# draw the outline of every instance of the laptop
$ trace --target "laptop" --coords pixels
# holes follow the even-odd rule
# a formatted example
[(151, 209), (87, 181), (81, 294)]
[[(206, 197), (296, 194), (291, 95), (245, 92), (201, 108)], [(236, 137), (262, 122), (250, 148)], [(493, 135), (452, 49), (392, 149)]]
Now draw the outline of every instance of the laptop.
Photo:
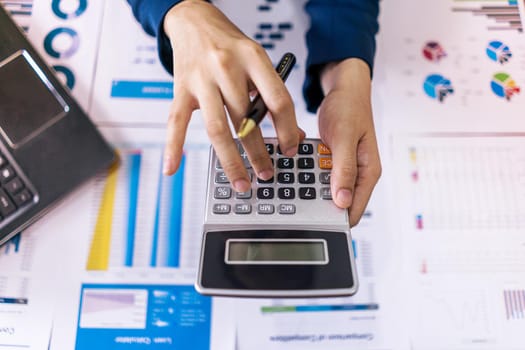
[(34, 222), (45, 213), (59, 200), (79, 185), (111, 165), (117, 158), (115, 152), (100, 134), (94, 125), (65, 88), (61, 84), (2, 6), (0, 6), (0, 245)]

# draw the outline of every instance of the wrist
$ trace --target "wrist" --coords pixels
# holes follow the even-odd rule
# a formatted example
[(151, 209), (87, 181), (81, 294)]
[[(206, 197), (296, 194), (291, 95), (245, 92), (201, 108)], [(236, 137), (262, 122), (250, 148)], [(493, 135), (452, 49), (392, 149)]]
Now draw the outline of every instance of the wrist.
[(370, 68), (366, 62), (358, 58), (350, 58), (336, 62), (332, 62), (325, 65), (321, 71), (320, 80), (322, 89), (325, 96), (329, 93), (335, 90), (370, 91), (371, 81), (371, 75)]
[(172, 23), (182, 16), (185, 16), (194, 12), (198, 9), (201, 3), (207, 3), (207, 0), (182, 0), (171, 7), (165, 15), (163, 22), (163, 29), (165, 34), (169, 37), (170, 31), (171, 26), (172, 28)]

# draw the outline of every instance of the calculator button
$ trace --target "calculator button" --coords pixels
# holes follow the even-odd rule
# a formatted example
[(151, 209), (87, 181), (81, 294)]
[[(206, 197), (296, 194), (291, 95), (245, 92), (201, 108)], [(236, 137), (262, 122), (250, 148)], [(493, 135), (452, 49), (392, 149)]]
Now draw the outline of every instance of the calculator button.
[(264, 204), (260, 203), (262, 204), (258, 204), (257, 211), (260, 214), (273, 214), (274, 212), (274, 205), (265, 203)]
[(14, 170), (11, 166), (7, 166), (1, 170), (0, 171), (0, 180), (2, 183), (6, 183), (7, 182), (15, 176), (15, 174)]
[(269, 155), (273, 155), (274, 153), (274, 145), (272, 144), (266, 143), (268, 144), (265, 144), (267, 151)]
[(239, 144), (238, 147), (239, 152), (244, 164), (244, 167), (248, 169), (251, 168), (251, 164), (248, 158), (248, 154), (247, 153), (242, 146), (242, 144)]
[(13, 198), (17, 206), (19, 206), (19, 207), (25, 204), (31, 200), (32, 196), (28, 190), (26, 189), (14, 196)]
[(303, 169), (313, 169), (315, 165), (314, 163), (314, 159), (312, 158), (308, 158), (304, 157), (302, 158), (298, 158), (298, 168)]
[(318, 145), (317, 151), (319, 155), (331, 155), (331, 152), (329, 148), (325, 145), (321, 143)]
[(225, 173), (221, 171), (222, 172), (217, 172), (215, 175), (215, 183), (226, 184), (224, 183), (229, 183), (229, 181)]
[(220, 159), (216, 159), (215, 166), (216, 169), (222, 169), (222, 166), (219, 160)]
[(231, 188), (229, 187), (217, 187), (215, 188), (214, 197), (216, 199), (227, 199), (231, 197)]
[(278, 182), (284, 184), (289, 184), (294, 183), (295, 180), (294, 173), (290, 172), (283, 172), (278, 174)]
[(16, 208), (14, 204), (4, 191), (0, 188), (0, 214), (4, 217), (8, 216), (16, 210)]
[(5, 158), (3, 158), (0, 154), (0, 168), (4, 166), (7, 162), (6, 162)]
[(279, 213), (282, 214), (295, 214), (296, 208), (294, 204), (280, 204), (279, 207)]
[(294, 199), (295, 197), (295, 189), (291, 187), (284, 187), (278, 189), (278, 197), (281, 199)]
[(316, 192), (315, 188), (311, 187), (303, 187), (299, 188), (299, 195), (301, 199), (307, 199), (307, 200), (316, 198)]
[(227, 214), (230, 212), (231, 208), (232, 207), (228, 204), (221, 203), (217, 203), (213, 205), (213, 213), (216, 214)]
[(250, 214), (252, 210), (251, 205), (245, 203), (235, 204), (235, 209), (234, 209), (236, 214)]
[(319, 168), (322, 169), (326, 170), (328, 169), (332, 169), (332, 159), (330, 158), (319, 158)]
[(279, 158), (278, 161), (278, 168), (285, 169), (290, 169), (294, 168), (294, 162), (293, 158)]
[(314, 149), (312, 144), (300, 144), (298, 149), (298, 153), (301, 154), (305, 155), (306, 154), (313, 154)]
[(274, 181), (274, 177), (271, 177), (271, 178), (267, 180), (262, 180), (264, 179), (257, 178), (257, 183), (262, 184), (266, 184), (273, 183)]
[(235, 194), (236, 199), (250, 199), (252, 196), (252, 191), (250, 188), (250, 190), (243, 192), (236, 192), (236, 196)]
[(273, 199), (274, 197), (274, 188), (270, 187), (262, 187), (257, 189), (257, 198), (260, 199)]
[(310, 184), (315, 183), (315, 175), (314, 173), (306, 172), (299, 172), (298, 175), (298, 179), (299, 183), (304, 184)]
[(319, 182), (322, 184), (329, 184), (330, 182), (331, 173), (329, 172), (323, 172), (319, 174)]
[(322, 187), (320, 191), (320, 197), (323, 199), (327, 200), (331, 200), (332, 199), (331, 190), (329, 187)]
[(283, 154), (281, 150), (279, 145), (277, 145), (277, 154), (282, 155)]
[(20, 179), (17, 177), (16, 177), (11, 180), (5, 185), (5, 188), (11, 196), (15, 194), (24, 188), (24, 186)]

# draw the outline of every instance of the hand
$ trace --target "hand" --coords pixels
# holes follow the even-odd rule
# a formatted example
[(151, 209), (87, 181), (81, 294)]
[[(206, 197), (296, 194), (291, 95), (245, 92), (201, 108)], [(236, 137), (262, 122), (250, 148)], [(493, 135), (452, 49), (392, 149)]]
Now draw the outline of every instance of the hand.
[(332, 151), (333, 168), (331, 174), (331, 190), (334, 202), (339, 207), (349, 209), (350, 226), (355, 226), (359, 221), (365, 209), (373, 189), (381, 174), (381, 167), (373, 121), (370, 98), (370, 73), (368, 65), (363, 60), (351, 58), (340, 62), (327, 65), (320, 76), (325, 96), (318, 113), (320, 137), (323, 141)]
[[(235, 190), (240, 192), (249, 190), (250, 186), (249, 178), (232, 136), (225, 111), (225, 105), (233, 125), (237, 131), (248, 108), (250, 87), (255, 87), (265, 102), (272, 117), (281, 149), (288, 156), (295, 155), (301, 135), (297, 124), (292, 100), (284, 84), (275, 71), (270, 60), (262, 47), (246, 36), (215, 7), (209, 3), (199, 0), (186, 0), (173, 7), (167, 14), (164, 21), (164, 30), (170, 40), (173, 49), (174, 73), (174, 99), (168, 123), (167, 138), (164, 160), (164, 174), (173, 174), (179, 165), (188, 124), (193, 111), (197, 109), (201, 110), (209, 137), (224, 170)], [(241, 141), (256, 174), (261, 179), (270, 179), (273, 175), (273, 167), (265, 146), (261, 132), (258, 128)]]

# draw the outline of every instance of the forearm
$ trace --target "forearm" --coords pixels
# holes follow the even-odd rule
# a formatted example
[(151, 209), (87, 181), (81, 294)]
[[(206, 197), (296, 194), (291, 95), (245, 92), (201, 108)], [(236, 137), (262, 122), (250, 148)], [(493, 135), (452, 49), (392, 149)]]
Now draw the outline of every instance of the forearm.
[(370, 66), (364, 61), (358, 58), (349, 58), (339, 62), (331, 62), (325, 65), (321, 72), (320, 76), (322, 91), (325, 96), (330, 93), (339, 92), (345, 95), (345, 99), (354, 104), (359, 104), (365, 106), (370, 106), (371, 85), (370, 70)]
[(309, 54), (306, 65), (306, 78), (303, 92), (309, 110), (314, 112), (322, 101), (324, 96), (320, 80), (320, 76), (324, 66), (331, 62), (339, 62), (351, 58), (357, 58), (368, 65), (369, 79), (372, 73), (375, 50), (375, 35), (379, 29), (377, 19), (379, 11), (379, 0), (348, 0), (344, 1), (328, 0), (310, 0), (305, 7), (311, 19), (311, 26), (307, 34), (306, 40)]

